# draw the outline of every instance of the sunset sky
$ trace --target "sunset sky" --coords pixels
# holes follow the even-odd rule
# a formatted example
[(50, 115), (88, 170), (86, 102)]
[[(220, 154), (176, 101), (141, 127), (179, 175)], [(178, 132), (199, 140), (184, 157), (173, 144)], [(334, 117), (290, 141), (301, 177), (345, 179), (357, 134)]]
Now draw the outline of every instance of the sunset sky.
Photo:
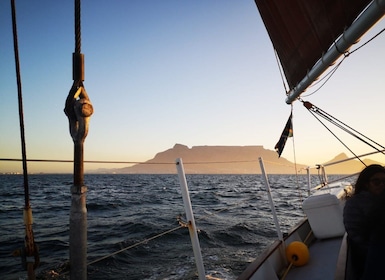
[[(85, 56), (85, 87), (94, 107), (88, 135), (85, 142), (85, 160), (128, 161), (142, 162), (153, 158), (156, 153), (172, 148), (176, 143), (192, 146), (210, 145), (235, 146), (261, 145), (273, 151), (292, 108), (285, 103), (285, 91), (272, 46), (253, 0), (183, 1), (116, 0), (112, 1), (82, 0), (82, 52)], [(63, 111), (65, 101), (72, 83), (72, 54), (74, 50), (74, 12), (73, 1), (29, 0), (16, 0), (18, 35), (27, 149), (27, 157), (33, 159), (58, 159), (71, 160), (73, 156), (73, 143), (68, 130), (68, 120)], [(320, 90), (304, 98), (380, 144), (385, 145), (384, 121), (385, 117), (385, 35), (381, 34), (378, 38), (347, 58), (336, 72)], [(0, 158), (21, 159), (21, 151), (10, 1), (0, 1)], [(351, 153), (330, 134), (299, 102), (295, 102), (293, 110), (294, 137), (289, 139), (281, 156), (293, 162), (312, 165), (325, 162), (342, 152), (351, 157)], [(71, 172), (72, 164), (46, 163), (29, 163), (29, 172)], [(355, 154), (370, 153), (372, 149), (340, 131), (334, 130)], [(0, 161), (0, 172), (22, 171), (20, 162)], [(385, 27), (383, 20), (357, 44), (356, 48)], [(128, 164), (87, 164), (85, 169), (124, 167)], [(374, 159), (385, 163), (385, 155), (378, 155)], [(305, 92), (304, 97), (316, 90), (316, 86)]]

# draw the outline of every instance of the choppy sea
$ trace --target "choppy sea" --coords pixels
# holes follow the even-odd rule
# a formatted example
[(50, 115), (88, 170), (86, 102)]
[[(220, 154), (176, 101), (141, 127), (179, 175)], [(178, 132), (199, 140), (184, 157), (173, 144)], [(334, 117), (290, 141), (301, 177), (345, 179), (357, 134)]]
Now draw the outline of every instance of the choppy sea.
[[(88, 263), (125, 248), (134, 247), (88, 266), (88, 279), (198, 279), (188, 228), (181, 228), (164, 235), (162, 234), (179, 226), (177, 216), (186, 217), (178, 175), (114, 175), (85, 175), (84, 183), (88, 188), (87, 196), (88, 226)], [(205, 271), (206, 275), (221, 279), (234, 279), (268, 246), (278, 237), (272, 217), (265, 185), (261, 175), (186, 175), (187, 181), (199, 239)], [(41, 263), (36, 272), (38, 279), (68, 279), (69, 239), (69, 219), (71, 199), (70, 190), (73, 178), (70, 174), (41, 174), (28, 176), (32, 211), (34, 220), (33, 229), (36, 242), (38, 246)], [(23, 247), (25, 234), (23, 221), (24, 193), (22, 175), (0, 175), (0, 278), (4, 280), (9, 279), (27, 279), (27, 273), (23, 271), (20, 258), (11, 256), (13, 251)], [(272, 175), (268, 177), (282, 233), (286, 232), (304, 216), (301, 206), (304, 198), (307, 194), (307, 177), (302, 175)], [(313, 177), (314, 183), (319, 179)], [(141, 241), (141, 245), (133, 246)]]

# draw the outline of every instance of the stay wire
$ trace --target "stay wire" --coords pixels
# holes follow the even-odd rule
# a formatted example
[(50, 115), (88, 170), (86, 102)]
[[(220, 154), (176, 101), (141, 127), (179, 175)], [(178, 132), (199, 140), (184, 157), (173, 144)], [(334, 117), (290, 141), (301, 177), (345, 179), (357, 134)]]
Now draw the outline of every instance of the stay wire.
[(380, 35), (385, 31), (385, 28), (384, 28), (371, 38), (361, 45), (355, 49), (351, 51), (341, 52), (339, 53), (343, 54), (343, 58), (338, 63), (335, 67), (334, 67), (324, 76), (318, 81), (311, 85), (311, 87), (314, 87), (325, 79), (327, 79), (320, 85), (321, 86), (309, 94), (303, 95), (303, 97), (307, 97), (312, 95), (319, 91), (329, 80), (331, 78), (342, 63), (347, 57), (359, 50), (368, 44)]
[(316, 119), (333, 135), (339, 142), (355, 156), (365, 167), (367, 165), (351, 150), (341, 139), (326, 126), (317, 116), (315, 116), (314, 112), (311, 112)]
[[(131, 245), (123, 248), (119, 250), (94, 260), (87, 263), (87, 266), (89, 266), (121, 253), (125, 251), (129, 250), (153, 240), (161, 237), (167, 234), (168, 234), (185, 227), (184, 225), (179, 225), (179, 226), (160, 233)], [(65, 271), (60, 274), (63, 276), (69, 274), (70, 271)]]
[(339, 142), (355, 156), (365, 167), (366, 165), (350, 148), (334, 133), (316, 116), (316, 112), (312, 110), (308, 109), (308, 110), (313, 116), (314, 117), (331, 133)]
[(322, 82), (323, 82), (319, 87), (310, 93), (305, 95), (303, 95), (303, 97), (307, 97), (312, 95), (319, 91), (331, 78), (335, 73), (346, 57), (346, 55), (340, 62), (323, 77), (318, 81), (314, 83), (314, 84), (310, 86), (313, 87)]
[(382, 33), (385, 31), (385, 28), (384, 28), (380, 31), (370, 39), (364, 43), (360, 46), (358, 47), (354, 50), (349, 52), (349, 54), (351, 54), (357, 51), (372, 41)]
[(75, 53), (80, 54), (81, 52), (81, 5), (80, 0), (75, 0)]
[[(14, 48), (15, 64), (17, 85), (18, 99), (19, 122), (20, 130), (21, 143), (23, 172), (24, 194), (24, 212), (23, 214), (24, 218), (25, 232), (24, 247), (21, 251), (22, 262), (25, 262), (24, 267), (28, 272), (28, 278), (34, 280), (35, 276), (34, 270), (38, 267), (40, 260), (37, 246), (34, 239), (34, 235), (32, 226), (33, 222), (32, 209), (31, 210), (29, 191), (27, 161), (26, 149), (25, 128), (24, 124), (23, 101), (21, 75), (17, 32), (16, 9), (15, 0), (11, 0), (12, 20), (13, 38)], [(34, 261), (28, 260), (27, 257), (34, 257)]]
[[(98, 160), (84, 160), (84, 163), (101, 164), (99, 163), (114, 164), (128, 164), (149, 165), (175, 165), (175, 162), (160, 162), (126, 161), (118, 161)], [(258, 160), (231, 160), (227, 161), (204, 161), (188, 162), (184, 162), (184, 165), (191, 165), (212, 164), (228, 164), (247, 163), (251, 163), (258, 162)], [(43, 162), (62, 163), (72, 163), (75, 161), (71, 160), (49, 159), (27, 159), (27, 162), (40, 162), (45, 163)], [(12, 158), (0, 158), (0, 161), (22, 161), (22, 159)], [(285, 166), (291, 166), (286, 164), (279, 164), (274, 162), (264, 161), (273, 164)]]
[(371, 139), (359, 132), (345, 124), (341, 122), (336, 119), (332, 119), (327, 116), (329, 115), (325, 115), (324, 112), (320, 112), (320, 116), (322, 116), (329, 121), (334, 124), (338, 127), (349, 134), (354, 137), (371, 147), (379, 152), (381, 152), (381, 150), (372, 144), (365, 140), (364, 139), (364, 138), (375, 144), (381, 148), (381, 149), (385, 149), (385, 147), (383, 146)]
[(185, 227), (184, 225), (180, 225), (180, 226), (174, 228), (161, 233), (146, 239), (129, 246), (128, 246), (110, 254), (102, 257), (93, 261), (87, 263), (87, 266), (94, 264), (108, 258), (118, 254), (125, 251), (133, 248), (146, 243), (155, 239), (163, 236), (170, 233)]
[(287, 85), (286, 87), (284, 75), (282, 71), (282, 67), (279, 61), (280, 61), (276, 50), (274, 49), (275, 56), (277, 64), (280, 74), (283, 86), (286, 93), (288, 92)]
[(12, 8), (12, 19), (13, 33), (14, 49), (15, 63), (17, 83), (18, 99), (19, 123), (21, 140), (22, 160), (23, 171), (24, 185), (24, 191), (25, 207), (29, 207), (30, 205), (29, 190), (28, 177), (27, 162), (26, 151), (25, 130), (24, 123), (23, 102), (22, 87), (20, 65), (18, 46), (17, 26), (16, 19), (16, 15), (15, 0), (11, 0)]
[[(377, 151), (383, 153), (384, 155), (383, 149), (384, 151), (385, 147), (380, 144), (372, 139), (368, 137), (351, 127), (345, 123), (339, 120), (321, 109), (317, 107), (312, 104), (311, 110), (338, 127), (349, 134), (354, 137), (371, 147)], [(381, 148), (382, 149), (380, 149), (373, 145), (374, 144)]]

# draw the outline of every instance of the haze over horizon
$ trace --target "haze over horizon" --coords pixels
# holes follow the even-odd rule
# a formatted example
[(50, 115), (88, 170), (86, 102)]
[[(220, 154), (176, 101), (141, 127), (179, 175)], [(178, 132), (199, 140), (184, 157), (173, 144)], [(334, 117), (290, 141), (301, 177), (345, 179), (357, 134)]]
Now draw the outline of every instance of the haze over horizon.
[[(144, 162), (154, 157), (156, 153), (172, 148), (176, 142), (189, 146), (260, 146), (273, 151), (292, 108), (285, 103), (286, 96), (272, 46), (253, 0), (196, 2), (166, 1), (82, 1), (82, 52), (85, 56), (85, 86), (94, 108), (88, 135), (85, 141), (85, 160)], [(30, 159), (73, 160), (73, 144), (68, 128), (68, 120), (63, 111), (65, 101), (72, 83), (72, 54), (74, 50), (74, 14), (72, 1), (58, 1), (42, 0), (34, 1), (16, 0), (16, 6), (27, 154)], [(385, 61), (385, 36), (382, 34), (372, 42), (348, 57), (319, 91), (320, 84), (311, 88), (302, 97), (381, 144), (385, 143), (383, 127), (385, 97), (383, 93), (384, 85)], [(10, 1), (0, 1), (0, 34), (2, 41), (0, 48), (0, 132), (0, 158), (21, 159), (21, 152)], [(294, 137), (288, 140), (282, 156), (292, 162), (311, 165), (328, 161), (340, 153), (352, 154), (317, 121), (298, 101), (293, 106), (293, 119)], [(71, 163), (28, 163), (29, 173), (50, 172), (73, 172)], [(357, 155), (373, 151), (369, 147), (331, 127), (344, 143)], [(21, 162), (0, 161), (0, 172), (22, 172)], [(383, 21), (357, 43), (357, 48), (385, 27)], [(86, 164), (85, 170), (98, 169), (106, 164)], [(376, 155), (372, 159), (384, 162), (384, 155)], [(107, 168), (121, 168), (123, 164), (109, 164)]]

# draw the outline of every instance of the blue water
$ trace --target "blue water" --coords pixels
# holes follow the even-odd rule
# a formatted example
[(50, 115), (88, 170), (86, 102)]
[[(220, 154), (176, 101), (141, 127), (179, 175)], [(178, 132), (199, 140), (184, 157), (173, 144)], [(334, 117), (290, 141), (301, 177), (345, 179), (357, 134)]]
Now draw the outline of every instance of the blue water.
[[(221, 279), (235, 279), (259, 253), (275, 240), (277, 236), (265, 187), (261, 175), (187, 175), (187, 181), (190, 193), (206, 274)], [(88, 223), (88, 262), (95, 260), (179, 226), (177, 216), (186, 217), (178, 175), (85, 175), (85, 184), (88, 188), (87, 197)], [(30, 197), (34, 220), (33, 228), (40, 255), (41, 264), (36, 273), (40, 279), (69, 279), (67, 266), (69, 257), (69, 219), (71, 196), (72, 175), (29, 175)], [(88, 268), (88, 279), (198, 279), (188, 228), (182, 228), (91, 265)], [(26, 272), (22, 270), (20, 258), (10, 255), (13, 251), (23, 246), (24, 238), (23, 210), (24, 202), (23, 177), (19, 175), (0, 175), (0, 279), (26, 279)], [(306, 176), (271, 175), (269, 179), (282, 231), (286, 232), (304, 215), (301, 208), (301, 202), (307, 194)]]

